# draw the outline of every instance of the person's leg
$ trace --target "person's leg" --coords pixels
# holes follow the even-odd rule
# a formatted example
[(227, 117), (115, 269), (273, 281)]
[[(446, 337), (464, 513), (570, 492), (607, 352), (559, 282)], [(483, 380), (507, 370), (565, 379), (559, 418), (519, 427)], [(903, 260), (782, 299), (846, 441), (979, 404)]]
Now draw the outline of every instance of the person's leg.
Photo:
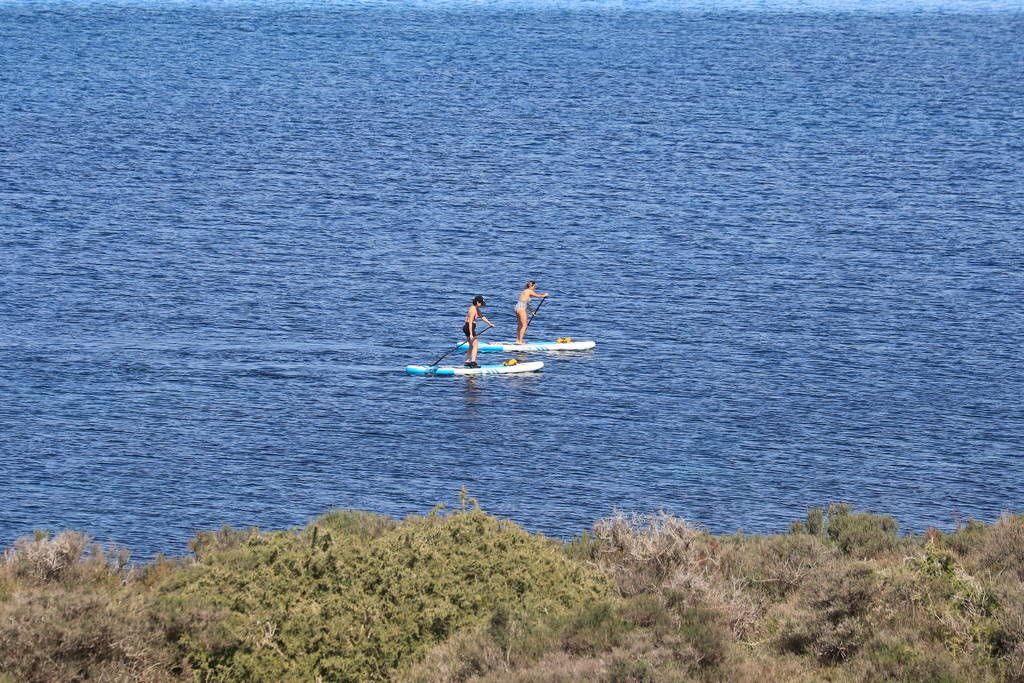
[(470, 349), (471, 357), (470, 362), (475, 363), (477, 358), (478, 346), (478, 340), (475, 336), (471, 343)]
[(516, 337), (516, 343), (520, 344), (524, 343), (524, 336), (527, 324), (527, 318), (525, 308), (516, 309), (517, 324)]

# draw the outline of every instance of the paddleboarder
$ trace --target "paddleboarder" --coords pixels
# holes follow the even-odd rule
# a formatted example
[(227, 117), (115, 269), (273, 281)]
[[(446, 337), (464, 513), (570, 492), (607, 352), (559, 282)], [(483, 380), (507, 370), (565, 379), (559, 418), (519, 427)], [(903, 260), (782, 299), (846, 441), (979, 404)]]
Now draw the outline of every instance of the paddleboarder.
[(478, 346), (478, 341), (476, 331), (476, 323), (477, 319), (481, 319), (491, 327), (495, 327), (482, 313), (480, 309), (486, 305), (485, 298), (481, 295), (477, 295), (468, 309), (463, 327), (463, 332), (469, 343), (465, 365), (466, 367), (475, 368), (479, 367), (476, 361)]
[(528, 303), (535, 298), (540, 299), (547, 298), (550, 294), (536, 292), (536, 282), (533, 280), (528, 280), (524, 289), (519, 293), (518, 301), (515, 306), (515, 313), (517, 321), (516, 344), (523, 344), (525, 333), (529, 323), (527, 313)]

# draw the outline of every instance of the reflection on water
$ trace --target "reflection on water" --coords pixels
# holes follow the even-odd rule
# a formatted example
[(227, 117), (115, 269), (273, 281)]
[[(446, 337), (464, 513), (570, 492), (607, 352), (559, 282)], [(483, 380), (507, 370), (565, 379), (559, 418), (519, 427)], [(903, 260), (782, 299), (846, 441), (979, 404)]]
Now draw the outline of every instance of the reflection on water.
[(470, 375), (460, 378), (463, 382), (463, 393), (467, 407), (476, 405), (480, 399), (480, 389), (479, 384), (481, 377)]

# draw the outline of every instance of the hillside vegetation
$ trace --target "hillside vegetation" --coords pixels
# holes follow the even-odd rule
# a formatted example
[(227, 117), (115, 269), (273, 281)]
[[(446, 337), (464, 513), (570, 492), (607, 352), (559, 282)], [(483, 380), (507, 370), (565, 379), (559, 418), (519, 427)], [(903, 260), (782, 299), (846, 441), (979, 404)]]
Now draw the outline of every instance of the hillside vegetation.
[(229, 529), (197, 535), (186, 558), (132, 565), (123, 549), (93, 545), (84, 535), (69, 532), (19, 539), (0, 559), (0, 681), (571, 681), (748, 681), (795, 680), (1024, 681), (1024, 516), (1005, 515), (993, 524), (971, 523), (953, 532), (900, 537), (892, 518), (855, 512), (842, 505), (813, 511), (784, 534), (715, 536), (668, 515), (603, 520), (571, 544), (562, 544), (486, 514), (465, 498), (459, 510), (397, 520), (364, 512), (332, 511), (299, 530), (268, 532)]

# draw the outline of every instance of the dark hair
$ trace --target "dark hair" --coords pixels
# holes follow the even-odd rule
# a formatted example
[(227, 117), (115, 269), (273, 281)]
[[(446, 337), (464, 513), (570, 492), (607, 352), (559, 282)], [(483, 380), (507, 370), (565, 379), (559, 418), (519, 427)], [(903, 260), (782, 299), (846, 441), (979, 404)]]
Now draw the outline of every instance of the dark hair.
[(534, 280), (528, 280), (526, 283), (526, 287), (528, 288), (532, 286), (536, 286), (536, 281)]
[(486, 305), (485, 299), (482, 295), (478, 295), (474, 297), (473, 302), (474, 305)]

